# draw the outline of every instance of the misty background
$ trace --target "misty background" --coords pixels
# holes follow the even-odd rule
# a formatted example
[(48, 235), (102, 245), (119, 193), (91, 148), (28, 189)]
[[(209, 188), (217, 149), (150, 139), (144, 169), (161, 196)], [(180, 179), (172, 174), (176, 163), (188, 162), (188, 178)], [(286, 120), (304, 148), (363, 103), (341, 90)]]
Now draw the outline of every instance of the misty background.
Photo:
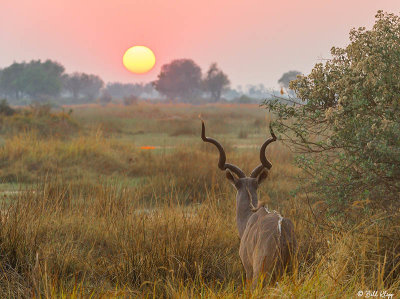
[(148, 83), (136, 82), (129, 83), (115, 82), (105, 82), (99, 75), (80, 72), (67, 73), (64, 66), (58, 62), (50, 60), (43, 61), (39, 60), (32, 60), (28, 62), (16, 62), (0, 70), (0, 97), (13, 105), (28, 105), (35, 102), (59, 105), (72, 104), (96, 103), (106, 104), (112, 102), (123, 103), (127, 105), (134, 104), (139, 100), (156, 101), (187, 102), (197, 104), (212, 102), (258, 103), (278, 95), (283, 98), (292, 95), (288, 87), (290, 81), (296, 79), (297, 75), (302, 74), (298, 71), (289, 71), (283, 74), (277, 80), (282, 90), (269, 89), (262, 84), (250, 85), (252, 84), (232, 86), (228, 75), (216, 63), (212, 63), (207, 70), (203, 71), (197, 63), (191, 59), (176, 59), (162, 66), (156, 80)]

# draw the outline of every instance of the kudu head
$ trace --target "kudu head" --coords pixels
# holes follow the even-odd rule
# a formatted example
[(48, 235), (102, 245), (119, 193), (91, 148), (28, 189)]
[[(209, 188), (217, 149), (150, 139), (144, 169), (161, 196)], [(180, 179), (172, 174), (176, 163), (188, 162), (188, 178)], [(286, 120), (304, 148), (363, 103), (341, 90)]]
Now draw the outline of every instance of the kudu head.
[(218, 167), (226, 172), (226, 177), (237, 190), (236, 200), (237, 212), (237, 218), (239, 234), (241, 236), (244, 230), (248, 218), (257, 206), (258, 206), (257, 191), (258, 186), (267, 178), (268, 170), (271, 169), (272, 165), (267, 159), (265, 155), (266, 147), (277, 139), (270, 125), (270, 129), (271, 137), (264, 142), (260, 150), (260, 158), (261, 164), (256, 167), (251, 173), (250, 176), (246, 176), (244, 172), (238, 167), (232, 164), (226, 163), (226, 154), (221, 144), (214, 139), (205, 136), (205, 125), (202, 119), (202, 132), (201, 137), (204, 142), (208, 142), (214, 144), (219, 151), (220, 156), (219, 157)]

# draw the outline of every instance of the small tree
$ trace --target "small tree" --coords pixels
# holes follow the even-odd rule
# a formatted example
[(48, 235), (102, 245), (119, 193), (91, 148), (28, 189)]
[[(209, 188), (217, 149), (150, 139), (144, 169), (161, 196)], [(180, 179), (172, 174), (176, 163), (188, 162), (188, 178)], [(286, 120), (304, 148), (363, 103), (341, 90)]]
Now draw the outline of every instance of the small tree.
[(60, 94), (62, 87), (62, 75), (65, 69), (62, 65), (56, 62), (49, 60), (42, 62), (40, 60), (34, 61), (34, 60), (29, 63), (25, 65), (23, 75), (21, 79), (24, 83), (23, 90), (32, 100), (45, 101), (52, 97), (58, 96)]
[(1, 83), (2, 81), (2, 75), (3, 71), (0, 67), (0, 96), (6, 96), (6, 92), (5, 92), (4, 88)]
[(278, 83), (281, 87), (281, 88), (286, 90), (292, 95), (294, 95), (293, 91), (288, 89), (291, 81), (296, 80), (298, 75), (301, 75), (301, 72), (294, 70), (291, 71), (285, 72), (278, 81)]
[(2, 70), (2, 74), (0, 80), (0, 86), (2, 93), (10, 97), (10, 98), (19, 99), (22, 97), (24, 86), (23, 78), (23, 74), (25, 67), (25, 63), (14, 63), (7, 67)]
[(70, 75), (67, 74), (63, 76), (63, 83), (64, 89), (70, 93), (76, 101), (81, 95), (82, 91), (84, 87), (83, 76), (83, 74), (75, 72), (76, 73), (74, 73)]
[(86, 101), (91, 102), (95, 100), (100, 94), (100, 92), (104, 84), (103, 80), (99, 76), (83, 73), (74, 73), (72, 74), (63, 76), (64, 89), (71, 93), (75, 100), (82, 98)]
[(104, 85), (103, 81), (99, 76), (95, 75), (82, 74), (83, 86), (82, 94), (83, 94), (87, 101), (91, 102), (99, 96), (100, 92)]
[(112, 102), (112, 97), (108, 91), (107, 90), (103, 90), (98, 100), (100, 104), (105, 105)]
[(162, 94), (173, 100), (177, 99), (183, 101), (189, 101), (195, 99), (201, 92), (201, 85), (202, 81), (201, 76), (201, 69), (192, 59), (180, 59), (178, 60), (173, 60), (171, 63), (163, 65), (157, 80), (153, 82), (155, 89)]
[(203, 81), (205, 90), (211, 94), (211, 97), (213, 102), (217, 102), (220, 100), (222, 92), (229, 87), (230, 83), (228, 76), (219, 69), (218, 68), (216, 63), (212, 63), (206, 75), (206, 76)]

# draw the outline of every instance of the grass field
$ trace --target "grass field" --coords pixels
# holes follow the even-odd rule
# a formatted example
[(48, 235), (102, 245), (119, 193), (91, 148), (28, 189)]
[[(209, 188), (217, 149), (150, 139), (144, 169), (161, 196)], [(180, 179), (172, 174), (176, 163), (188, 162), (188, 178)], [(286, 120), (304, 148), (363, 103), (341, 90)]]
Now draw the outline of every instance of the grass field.
[[(302, 174), (292, 163), (292, 155), (285, 146), (278, 142), (268, 147), (267, 156), (273, 165), (267, 180), (259, 189), (259, 199), (268, 200), (268, 205), (294, 221), (299, 247), (295, 272), (284, 276), (277, 285), (251, 291), (244, 284), (244, 274), (238, 254), (239, 241), (235, 220), (235, 192), (217, 166), (218, 156), (216, 148), (201, 141), (199, 114), (206, 122), (206, 134), (220, 140), (226, 149), (228, 160), (249, 173), (259, 162), (259, 147), (268, 135), (268, 124), (272, 116), (256, 105), (216, 105), (198, 106), (179, 104), (140, 104), (131, 106), (74, 106), (72, 115), (68, 116), (74, 126), (63, 125), (61, 131), (40, 132), (40, 126), (20, 125), (3, 133), (0, 151), (0, 188), (1, 204), (0, 247), (0, 297), (78, 298), (82, 297), (209, 298), (355, 298), (359, 291), (385, 291), (398, 295), (400, 284), (397, 274), (400, 264), (388, 264), (385, 232), (399, 225), (386, 221), (384, 215), (369, 215), (367, 219), (361, 217), (352, 229), (345, 229), (339, 220), (328, 219), (320, 202), (308, 199), (306, 195), (293, 192), (301, 181)], [(10, 119), (10, 125), (18, 121)]]

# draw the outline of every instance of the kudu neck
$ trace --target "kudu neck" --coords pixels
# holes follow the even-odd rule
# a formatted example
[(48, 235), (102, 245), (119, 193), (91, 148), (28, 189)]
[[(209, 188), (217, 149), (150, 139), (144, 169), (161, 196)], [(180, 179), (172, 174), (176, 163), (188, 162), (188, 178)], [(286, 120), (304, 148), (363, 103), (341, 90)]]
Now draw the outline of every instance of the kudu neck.
[(243, 187), (243, 190), (238, 190), (236, 197), (236, 213), (237, 225), (239, 236), (241, 239), (243, 234), (250, 216), (254, 213), (253, 208), (257, 206), (257, 195), (255, 192), (251, 192), (247, 189)]

